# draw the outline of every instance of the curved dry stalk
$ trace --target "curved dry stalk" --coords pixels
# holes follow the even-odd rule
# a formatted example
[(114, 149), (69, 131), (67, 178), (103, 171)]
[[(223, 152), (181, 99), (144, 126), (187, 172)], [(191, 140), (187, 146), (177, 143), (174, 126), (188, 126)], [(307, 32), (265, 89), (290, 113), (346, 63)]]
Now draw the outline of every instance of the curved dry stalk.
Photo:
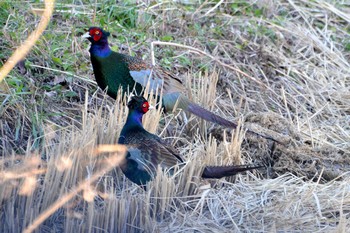
[(13, 54), (7, 61), (0, 69), (0, 82), (4, 79), (17, 63), (26, 56), (35, 43), (39, 38), (40, 37), (50, 21), (50, 18), (53, 12), (55, 0), (45, 0), (45, 8), (38, 26), (35, 31), (33, 31), (24, 43), (19, 47), (16, 50)]

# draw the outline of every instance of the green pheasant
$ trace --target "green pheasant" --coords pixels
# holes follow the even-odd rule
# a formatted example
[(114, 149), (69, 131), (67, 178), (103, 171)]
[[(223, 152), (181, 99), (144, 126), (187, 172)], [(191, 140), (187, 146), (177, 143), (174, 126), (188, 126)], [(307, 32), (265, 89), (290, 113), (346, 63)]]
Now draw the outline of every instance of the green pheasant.
[[(120, 167), (124, 174), (128, 178), (133, 182), (139, 185), (144, 185), (155, 176), (158, 165), (159, 165), (163, 168), (171, 168), (180, 163), (184, 163), (184, 161), (174, 148), (156, 135), (150, 133), (143, 128), (142, 123), (142, 117), (149, 109), (149, 104), (146, 99), (141, 96), (133, 96), (128, 103), (129, 112), (128, 115), (127, 120), (121, 132), (118, 143), (126, 145), (128, 149), (125, 159), (121, 162)], [(220, 178), (234, 175), (241, 172), (254, 169), (261, 168), (262, 166), (245, 165), (241, 166), (235, 166), (207, 166), (203, 169), (202, 178)]]
[[(228, 128), (236, 128), (237, 124), (227, 120), (213, 113), (194, 103), (185, 95), (186, 91), (180, 79), (171, 73), (158, 66), (153, 66), (145, 62), (141, 59), (112, 51), (108, 43), (108, 37), (110, 33), (98, 27), (91, 27), (83, 37), (88, 39), (91, 43), (90, 52), (91, 61), (93, 68), (95, 78), (99, 87), (104, 90), (107, 89), (107, 93), (111, 98), (116, 98), (120, 86), (124, 93), (133, 91), (140, 95), (149, 81), (150, 89), (156, 93), (156, 88), (162, 88), (163, 92), (162, 101), (163, 107), (166, 112), (172, 111), (176, 105), (176, 107), (193, 114), (208, 121), (221, 125)], [(277, 141), (270, 137), (261, 135), (252, 131), (248, 130), (249, 133), (275, 141)]]

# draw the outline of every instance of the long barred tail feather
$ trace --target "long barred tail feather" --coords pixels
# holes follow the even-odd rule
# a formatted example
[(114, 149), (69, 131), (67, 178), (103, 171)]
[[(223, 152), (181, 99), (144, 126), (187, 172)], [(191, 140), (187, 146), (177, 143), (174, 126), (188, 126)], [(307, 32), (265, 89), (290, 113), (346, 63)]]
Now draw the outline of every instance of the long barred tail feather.
[[(187, 111), (205, 120), (230, 128), (235, 129), (237, 128), (237, 124), (236, 124), (221, 117), (207, 110), (196, 104), (192, 102), (188, 104)], [(247, 133), (260, 137), (282, 144), (282, 143), (272, 137), (263, 135), (247, 129)]]
[[(207, 121), (213, 122), (225, 127), (233, 129), (237, 129), (237, 124), (236, 124), (221, 117), (190, 101), (187, 97), (183, 95), (179, 92), (170, 93), (163, 95), (163, 99), (162, 104), (166, 112), (172, 111), (175, 108), (179, 108), (191, 113)], [(279, 141), (271, 137), (260, 134), (250, 130), (247, 130), (247, 133), (270, 140), (271, 140), (280, 144), (284, 144)]]
[(189, 103), (187, 110), (189, 112), (208, 121), (219, 124), (226, 127), (236, 129), (238, 125), (221, 117), (209, 111), (194, 103)]
[(213, 178), (217, 179), (229, 176), (232, 176), (245, 171), (257, 169), (262, 168), (264, 168), (264, 166), (258, 165), (260, 166), (250, 165), (230, 165), (228, 166), (206, 166), (203, 171), (202, 174), (202, 178)]

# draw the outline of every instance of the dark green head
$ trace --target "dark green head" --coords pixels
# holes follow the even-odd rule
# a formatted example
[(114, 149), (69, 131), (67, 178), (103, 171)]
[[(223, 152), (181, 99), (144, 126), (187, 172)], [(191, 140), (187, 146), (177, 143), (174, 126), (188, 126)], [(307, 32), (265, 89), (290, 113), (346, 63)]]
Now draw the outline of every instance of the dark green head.
[(141, 113), (142, 115), (146, 113), (150, 108), (150, 106), (148, 102), (144, 97), (140, 96), (132, 96), (130, 100), (127, 105), (129, 109), (130, 113), (131, 111), (135, 111)]

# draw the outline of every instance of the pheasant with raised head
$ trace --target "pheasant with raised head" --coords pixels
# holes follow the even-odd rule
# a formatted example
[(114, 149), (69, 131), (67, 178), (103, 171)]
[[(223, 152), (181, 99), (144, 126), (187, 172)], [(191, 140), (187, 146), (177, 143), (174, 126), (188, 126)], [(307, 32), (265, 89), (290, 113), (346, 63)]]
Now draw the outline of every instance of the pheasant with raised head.
[[(158, 165), (159, 165), (163, 168), (171, 168), (179, 163), (184, 163), (184, 161), (178, 153), (175, 148), (159, 137), (145, 130), (142, 124), (142, 116), (151, 108), (148, 102), (143, 96), (133, 96), (127, 105), (129, 109), (127, 120), (121, 132), (118, 143), (126, 145), (128, 149), (126, 157), (120, 165), (121, 169), (127, 178), (139, 185), (144, 185), (155, 176)], [(203, 169), (202, 178), (220, 178), (234, 175), (241, 172), (254, 169), (261, 168), (262, 166), (247, 165), (239, 166), (207, 166)]]
[[(111, 98), (116, 98), (120, 86), (124, 93), (133, 91), (137, 94), (141, 94), (148, 83), (151, 90), (155, 93), (157, 88), (162, 88), (163, 93), (162, 102), (165, 112), (172, 111), (175, 106), (183, 110), (193, 114), (208, 121), (230, 128), (237, 128), (237, 124), (227, 120), (213, 113), (194, 103), (185, 95), (186, 91), (180, 79), (171, 73), (160, 67), (151, 65), (139, 58), (115, 52), (109, 47), (108, 38), (110, 33), (98, 27), (91, 27), (83, 37), (88, 39), (91, 43), (90, 52), (91, 61), (95, 78), (99, 87), (104, 90), (107, 89), (107, 93)], [(247, 130), (249, 133), (275, 141), (275, 139)]]

